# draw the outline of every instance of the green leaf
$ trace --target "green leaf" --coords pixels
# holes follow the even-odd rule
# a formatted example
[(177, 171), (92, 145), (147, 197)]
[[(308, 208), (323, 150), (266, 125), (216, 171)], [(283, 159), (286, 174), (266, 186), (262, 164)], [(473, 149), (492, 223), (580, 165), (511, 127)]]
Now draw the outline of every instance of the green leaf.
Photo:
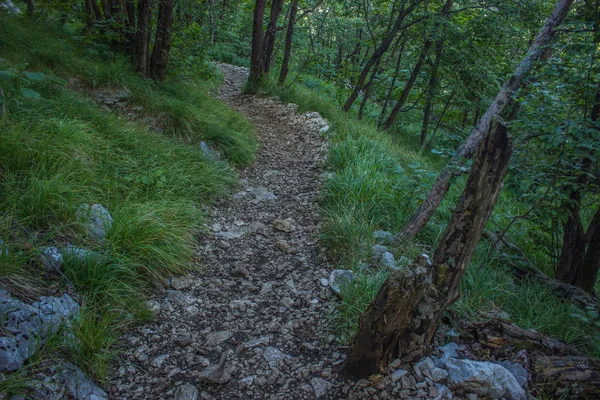
[(45, 74), (38, 72), (34, 72), (24, 71), (23, 74), (28, 78), (34, 81), (41, 81), (45, 76)]
[(416, 162), (414, 162), (409, 164), (408, 163), (407, 167), (414, 170), (415, 169), (419, 168), (420, 167), (420, 163)]
[(20, 91), (23, 97), (36, 100), (40, 99), (41, 95), (37, 92), (29, 88), (22, 88)]
[(435, 154), (440, 155), (443, 153), (442, 150), (438, 149), (433, 149), (432, 148), (431, 153)]
[(15, 74), (14, 72), (6, 70), (1, 70), (0, 73), (0, 79), (4, 79), (9, 80), (14, 79), (16, 75)]

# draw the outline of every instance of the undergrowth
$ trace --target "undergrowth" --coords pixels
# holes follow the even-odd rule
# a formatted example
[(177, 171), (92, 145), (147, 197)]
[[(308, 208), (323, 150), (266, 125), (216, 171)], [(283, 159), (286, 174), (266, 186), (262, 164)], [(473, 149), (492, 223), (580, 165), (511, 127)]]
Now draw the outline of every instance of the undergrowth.
[[(56, 347), (67, 358), (101, 381), (106, 378), (118, 336), (128, 325), (152, 318), (145, 306), (144, 294), (167, 276), (184, 272), (196, 264), (192, 261), (195, 234), (202, 226), (202, 205), (230, 192), (237, 183), (237, 175), (230, 165), (245, 165), (254, 159), (257, 143), (250, 122), (207, 94), (217, 85), (214, 81), (152, 82), (135, 74), (127, 59), (106, 49), (78, 43), (64, 31), (47, 22), (0, 15), (0, 71), (5, 71), (0, 80), (9, 96), (6, 115), (0, 125), (0, 235), (11, 251), (0, 258), (0, 277), (27, 277), (32, 284), (48, 285), (55, 280), (64, 286), (72, 284), (81, 298), (82, 312), (68, 341)], [(86, 262), (66, 258), (62, 275), (41, 273), (37, 258), (41, 247), (49, 245), (63, 247), (69, 244), (95, 251), (98, 256), (86, 258)], [(100, 203), (112, 213), (114, 224), (104, 241), (94, 241), (77, 222), (75, 215), (78, 205)], [(125, 93), (127, 107), (108, 109), (94, 101), (97, 93)], [(204, 140), (222, 153), (224, 161), (206, 156), (198, 144)], [(16, 377), (3, 379), (2, 391), (16, 392), (22, 382)], [(127, 118), (132, 109), (135, 118)], [(55, 350), (47, 344), (49, 353)]]
[[(335, 318), (340, 339), (347, 342), (356, 331), (359, 318), (389, 273), (373, 264), (370, 249), (374, 243), (373, 232), (377, 230), (399, 232), (426, 194), (438, 173), (448, 160), (441, 151), (425, 152), (419, 151), (418, 141), (419, 127), (407, 114), (396, 129), (386, 133), (377, 130), (376, 123), (377, 113), (367, 111), (364, 120), (358, 120), (352, 112), (347, 114), (341, 112), (341, 103), (346, 95), (332, 85), (309, 77), (297, 77), (295, 83), (278, 86), (274, 76), (265, 81), (264, 90), (270, 94), (279, 96), (283, 101), (298, 104), (300, 112), (317, 111), (329, 121), (333, 131), (328, 133), (330, 148), (327, 164), (328, 177), (322, 190), (322, 214), (324, 219), (321, 239), (338, 263), (338, 268), (353, 270), (357, 279), (342, 294), (342, 301)], [(489, 252), (490, 243), (482, 239), (461, 284), (462, 296), (447, 313), (448, 318), (484, 319), (501, 313), (523, 328), (532, 328), (575, 344), (595, 355), (600, 355), (600, 337), (598, 327), (593, 318), (584, 311), (556, 297), (549, 288), (536, 282), (518, 280), (510, 271), (508, 255), (500, 252)], [(453, 184), (449, 193), (425, 228), (411, 242), (391, 245), (390, 249), (400, 263), (407, 264), (419, 254), (426, 253), (431, 256), (457, 201), (464, 183), (464, 177)], [(517, 215), (521, 212), (507, 193), (503, 193), (489, 224), (507, 225), (511, 215)], [(526, 248), (533, 235), (521, 235), (536, 228), (521, 220), (507, 234), (519, 239), (518, 245)], [(535, 259), (547, 260), (544, 256)]]

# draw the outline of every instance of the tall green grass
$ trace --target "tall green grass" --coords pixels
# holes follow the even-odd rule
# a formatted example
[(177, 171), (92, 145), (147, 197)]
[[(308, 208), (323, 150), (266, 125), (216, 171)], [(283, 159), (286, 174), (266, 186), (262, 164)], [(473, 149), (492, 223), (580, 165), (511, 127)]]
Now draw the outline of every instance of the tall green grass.
[[(203, 218), (202, 205), (231, 192), (239, 180), (231, 165), (245, 165), (254, 159), (257, 143), (252, 126), (245, 118), (209, 96), (208, 91), (216, 87), (216, 82), (195, 81), (154, 83), (135, 74), (126, 58), (109, 51), (100, 52), (91, 44), (79, 44), (63, 31), (49, 23), (0, 14), (0, 71), (12, 68), (43, 73), (41, 81), (21, 83), (41, 94), (38, 101), (15, 94), (7, 104), (7, 113), (0, 124), (0, 235), (10, 246), (10, 255), (0, 258), (0, 275), (5, 276), (37, 276), (41, 285), (57, 280), (63, 285), (72, 285), (81, 296), (83, 310), (68, 341), (59, 347), (63, 354), (99, 380), (105, 378), (115, 351), (116, 337), (130, 324), (147, 320), (150, 316), (144, 305), (144, 295), (167, 276), (184, 272), (192, 267), (196, 233), (201, 229)], [(65, 259), (64, 275), (43, 275), (36, 260), (40, 247), (47, 245), (65, 246), (69, 243), (97, 252), (100, 256), (83, 260)], [(102, 203), (111, 213), (115, 223), (103, 242), (94, 241), (77, 221), (76, 210), (81, 203)], [(127, 107), (108, 109), (94, 101), (96, 93), (126, 93)], [(199, 144), (204, 140), (223, 154), (223, 160), (215, 160), (204, 154)], [(136, 118), (128, 119), (129, 112), (136, 112)]]
[[(359, 318), (385, 278), (386, 272), (372, 263), (370, 249), (373, 242), (373, 231), (380, 229), (399, 232), (426, 194), (438, 173), (448, 160), (438, 155), (421, 153), (418, 144), (419, 126), (412, 123), (409, 118), (396, 129), (385, 133), (378, 130), (374, 118), (367, 117), (362, 121), (341, 111), (340, 92), (331, 85), (310, 78), (300, 79), (294, 84), (280, 87), (272, 76), (262, 89), (270, 94), (277, 95), (284, 101), (298, 104), (300, 112), (317, 111), (329, 121), (333, 131), (326, 135), (331, 144), (326, 167), (328, 174), (322, 190), (322, 214), (324, 220), (321, 239), (342, 268), (351, 268), (357, 277), (354, 285), (342, 293), (342, 303), (335, 318), (341, 340), (348, 340), (355, 332)], [(534, 329), (578, 345), (595, 355), (600, 355), (600, 331), (594, 319), (581, 310), (557, 297), (546, 287), (536, 282), (515, 280), (505, 256), (494, 253), (488, 258), (489, 243), (482, 240), (461, 284), (462, 296), (447, 315), (470, 319), (483, 319), (502, 311), (520, 326)], [(464, 177), (456, 181), (443, 202), (427, 225), (412, 242), (393, 244), (390, 248), (397, 260), (401, 257), (411, 260), (419, 253), (432, 254), (464, 185)], [(504, 192), (492, 217), (493, 222), (505, 227), (512, 216), (527, 208)], [(519, 245), (527, 249), (536, 228), (521, 220), (508, 233), (519, 239)], [(537, 257), (541, 268), (546, 270), (547, 257)]]

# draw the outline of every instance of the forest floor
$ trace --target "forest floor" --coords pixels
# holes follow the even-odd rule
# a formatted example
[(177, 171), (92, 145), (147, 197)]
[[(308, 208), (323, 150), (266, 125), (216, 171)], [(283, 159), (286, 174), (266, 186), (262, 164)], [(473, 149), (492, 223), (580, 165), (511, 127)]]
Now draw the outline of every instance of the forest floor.
[[(179, 386), (189, 382), (200, 389), (202, 398), (230, 399), (235, 398), (315, 398), (314, 390), (332, 392), (329, 381), (336, 377), (336, 366), (342, 362), (344, 350), (338, 347), (328, 317), (335, 309), (329, 289), (321, 285), (320, 279), (329, 277), (328, 266), (318, 247), (318, 191), (320, 183), (320, 166), (326, 154), (326, 142), (305, 116), (295, 114), (295, 110), (274, 100), (241, 94), (247, 74), (243, 68), (221, 65), (225, 80), (219, 97), (252, 120), (259, 134), (260, 148), (255, 164), (239, 172), (245, 187), (231, 199), (207, 210), (213, 221), (208, 233), (201, 236), (198, 253), (203, 265), (199, 271), (182, 278), (174, 278), (170, 289), (157, 296), (154, 306), (157, 313), (155, 321), (128, 334), (126, 341), (129, 345), (122, 357), (122, 366), (111, 390), (111, 397), (132, 399), (151, 398), (172, 398)], [(220, 360), (222, 365), (212, 376), (204, 367), (218, 365)], [(181, 399), (194, 397), (184, 397), (181, 388), (176, 397)]]

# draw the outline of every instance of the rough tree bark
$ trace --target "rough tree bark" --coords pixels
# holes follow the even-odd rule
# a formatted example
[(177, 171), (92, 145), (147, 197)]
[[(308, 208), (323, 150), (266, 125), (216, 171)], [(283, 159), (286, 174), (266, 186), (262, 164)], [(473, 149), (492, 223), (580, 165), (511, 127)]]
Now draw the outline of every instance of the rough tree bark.
[(434, 254), (432, 264), (428, 265), (422, 256), (412, 265), (405, 269), (393, 271), (383, 285), (361, 318), (358, 330), (344, 368), (349, 375), (362, 378), (384, 370), (392, 359), (401, 357), (408, 361), (420, 357), (433, 338), (446, 307), (458, 299), (460, 281), (468, 265), (500, 192), (511, 154), (510, 138), (504, 125), (494, 120), (488, 136), (482, 141), (462, 195)]
[(291, 5), (289, 20), (286, 34), (285, 43), (284, 54), (281, 68), (279, 78), (279, 84), (283, 84), (286, 80), (289, 69), (289, 64), (291, 56), (291, 49), (295, 23), (296, 17), (298, 10), (298, 0), (294, 0), (294, 1)]
[(363, 88), (366, 79), (371, 69), (382, 56), (388, 50), (402, 26), (404, 20), (415, 8), (423, 0), (413, 0), (409, 6), (405, 8), (405, 3), (404, 1), (395, 22), (390, 31), (375, 50), (370, 58), (364, 66), (352, 93), (347, 100), (343, 107), (344, 112), (348, 112), (358, 97)]
[(171, 32), (173, 21), (173, 12), (174, 0), (160, 0), (159, 4), (159, 8), (156, 33), (153, 51), (150, 61), (150, 77), (156, 80), (164, 80), (168, 63), (172, 37), (171, 36)]
[(267, 74), (269, 73), (272, 62), (274, 48), (276, 39), (277, 29), (277, 23), (282, 10), (283, 4), (283, 0), (273, 0), (270, 12), (269, 22), (268, 23), (264, 38), (264, 73)]
[(253, 22), (252, 43), (250, 68), (249, 83), (248, 88), (251, 92), (257, 89), (264, 75), (264, 34), (263, 30), (264, 16), (266, 5), (266, 0), (256, 0), (253, 17)]
[(150, 35), (150, 26), (153, 4), (154, 4), (153, 0), (138, 0), (138, 22), (136, 34), (136, 51), (137, 71), (141, 73), (145, 76), (148, 76), (148, 65), (149, 57), (148, 50)]
[[(385, 130), (389, 129), (394, 123), (398, 114), (404, 105), (421, 70), (433, 41), (433, 37), (436, 36), (441, 24), (438, 20), (435, 24), (431, 32), (431, 34), (426, 37), (425, 42), (418, 59), (404, 88), (400, 97), (383, 126)], [(452, 0), (447, 0), (442, 8), (441, 13), (442, 18), (447, 18), (452, 8), (453, 2)]]
[(554, 35), (556, 29), (562, 22), (567, 15), (573, 0), (559, 0), (550, 16), (531, 45), (527, 53), (512, 75), (503, 86), (492, 103), (474, 128), (469, 136), (458, 149), (448, 165), (442, 170), (428, 194), (402, 231), (400, 236), (415, 236), (429, 220), (443, 199), (449, 188), (451, 179), (455, 172), (455, 166), (461, 163), (466, 159), (471, 157), (481, 141), (489, 134), (488, 129), (490, 122), (494, 117), (499, 116), (510, 102), (513, 94), (517, 89), (536, 61), (541, 58)]

